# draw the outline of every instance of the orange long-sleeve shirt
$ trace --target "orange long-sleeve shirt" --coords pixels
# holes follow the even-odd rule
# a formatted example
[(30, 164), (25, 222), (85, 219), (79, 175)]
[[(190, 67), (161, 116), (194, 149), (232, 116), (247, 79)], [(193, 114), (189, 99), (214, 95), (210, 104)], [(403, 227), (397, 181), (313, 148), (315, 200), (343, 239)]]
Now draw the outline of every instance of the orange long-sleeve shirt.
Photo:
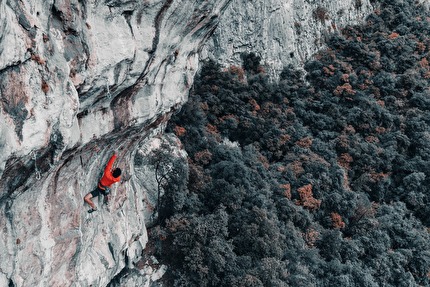
[(116, 178), (112, 176), (112, 168), (113, 164), (117, 157), (115, 153), (110, 159), (104, 171), (104, 173), (100, 181), (100, 184), (105, 187), (110, 187), (112, 184), (120, 181), (120, 176)]

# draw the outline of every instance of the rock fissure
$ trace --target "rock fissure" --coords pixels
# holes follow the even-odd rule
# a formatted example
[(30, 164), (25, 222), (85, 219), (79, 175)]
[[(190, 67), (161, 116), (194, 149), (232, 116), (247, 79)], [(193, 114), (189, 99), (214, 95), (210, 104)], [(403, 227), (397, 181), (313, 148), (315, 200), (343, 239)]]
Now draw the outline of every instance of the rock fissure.
[(130, 31), (133, 37), (134, 37), (133, 28), (132, 24), (131, 23), (131, 19), (130, 19), (133, 13), (133, 11), (131, 10), (127, 10), (123, 12), (122, 13), (122, 14), (126, 20), (130, 29)]
[(149, 68), (152, 63), (153, 63), (158, 44), (159, 44), (161, 25), (165, 14), (170, 7), (174, 0), (167, 0), (163, 5), (157, 14), (154, 20), (155, 33), (152, 42), (151, 50), (148, 51), (149, 57), (143, 69), (143, 71), (139, 78), (137, 79), (132, 88), (131, 91), (135, 91), (136, 89), (140, 88), (140, 86), (149, 72)]
[[(15, 246), (21, 243), (19, 238), (17, 235), (15, 226), (13, 224), (14, 220), (12, 211), (13, 201), (10, 199), (0, 199), (0, 206), (3, 210), (4, 207), (4, 213), (6, 221), (5, 226), (10, 228), (6, 231), (10, 234), (10, 239), (9, 237), (6, 241), (5, 247), (6, 246), (8, 250), (7, 249), (8, 254), (13, 253), (11, 254), (16, 255), (16, 249), (19, 247)], [(16, 265), (16, 261), (12, 260), (11, 262), (12, 266), (12, 270), (15, 270)], [(12, 241), (15, 239), (17, 244), (14, 246)], [(12, 250), (10, 250), (11, 245), (12, 246)], [(2, 269), (4, 268), (0, 268), (0, 270)], [(7, 273), (4, 275), (8, 275)]]
[(121, 280), (123, 278), (128, 275), (131, 270), (130, 269), (128, 263), (129, 265), (129, 259), (127, 255), (125, 253), (124, 260), (124, 266), (109, 282), (106, 286), (107, 287), (113, 287), (120, 286)]
[[(18, 60), (18, 61), (7, 66), (1, 69), (0, 70), (0, 74), (5, 74), (9, 72), (11, 72), (11, 70), (21, 67), (21, 66), (26, 64), (27, 62), (31, 60), (31, 56), (28, 56), (22, 60)], [(1, 42), (1, 38), (0, 40)]]
[(160, 34), (161, 26), (165, 14), (170, 7), (174, 1), (175, 0), (166, 0), (166, 1), (161, 8), (157, 14), (154, 20), (155, 32), (154, 38), (152, 44), (152, 48), (150, 52), (151, 54), (155, 53), (156, 50), (159, 43)]

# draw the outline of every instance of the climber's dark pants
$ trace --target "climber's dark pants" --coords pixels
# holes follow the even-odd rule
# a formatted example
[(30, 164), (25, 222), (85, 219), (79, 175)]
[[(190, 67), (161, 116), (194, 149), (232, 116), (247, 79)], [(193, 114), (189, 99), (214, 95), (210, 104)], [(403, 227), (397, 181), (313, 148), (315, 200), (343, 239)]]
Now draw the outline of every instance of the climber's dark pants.
[(96, 188), (96, 189), (90, 192), (93, 197), (97, 197), (101, 194), (105, 196), (108, 194), (104, 191), (106, 190), (104, 190), (99, 187)]

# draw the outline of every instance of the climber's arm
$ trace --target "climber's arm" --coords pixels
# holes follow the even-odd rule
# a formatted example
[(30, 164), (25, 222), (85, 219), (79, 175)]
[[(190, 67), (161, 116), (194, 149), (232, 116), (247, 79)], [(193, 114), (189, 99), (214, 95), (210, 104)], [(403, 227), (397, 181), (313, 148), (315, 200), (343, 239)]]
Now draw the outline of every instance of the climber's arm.
[(112, 168), (113, 164), (117, 157), (116, 153), (114, 153), (110, 159), (104, 171), (105, 174), (110, 173)]

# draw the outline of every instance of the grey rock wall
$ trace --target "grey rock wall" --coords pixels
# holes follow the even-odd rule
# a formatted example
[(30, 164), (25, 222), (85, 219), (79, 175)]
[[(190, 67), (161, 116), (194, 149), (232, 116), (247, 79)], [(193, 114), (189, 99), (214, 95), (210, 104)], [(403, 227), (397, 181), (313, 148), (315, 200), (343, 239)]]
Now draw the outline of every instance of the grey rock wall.
[(338, 0), (334, 1), (316, 0), (267, 0), (263, 1), (233, 0), (221, 18), (219, 26), (202, 51), (202, 58), (212, 58), (227, 66), (234, 65), (241, 66), (240, 54), (253, 52), (260, 56), (267, 73), (276, 80), (283, 68), (289, 64), (300, 66), (307, 60), (319, 49), (324, 46), (324, 39), (327, 34), (335, 31), (348, 24), (360, 23), (373, 9), (368, 0)]
[[(220, 13), (229, 1), (125, 1), (101, 1), (2, 1), (0, 5), (1, 16), (0, 28), (3, 32), (0, 45), (0, 93), (2, 98), (0, 119), (1, 123), (0, 133), (2, 152), (0, 156), (0, 174), (7, 183), (6, 193), (18, 186), (9, 182), (8, 173), (12, 166), (10, 159), (23, 159), (33, 151), (44, 155), (46, 147), (53, 146), (54, 152), (53, 163), (66, 150), (83, 145), (123, 128), (138, 126), (152, 120), (184, 102), (198, 65), (197, 51), (215, 27)], [(22, 164), (27, 167), (28, 157)]]
[[(81, 150), (78, 156), (70, 156), (63, 165), (42, 180), (33, 181), (32, 186), (19, 196), (7, 202), (0, 220), (2, 231), (0, 238), (0, 256), (7, 259), (0, 262), (0, 286), (7, 286), (11, 281), (16, 286), (107, 286), (123, 269), (133, 275), (126, 280), (131, 280), (130, 286), (149, 286), (164, 273), (166, 266), (159, 265), (154, 267), (150, 259), (150, 254), (144, 251), (148, 240), (146, 225), (151, 222), (156, 203), (156, 190), (152, 181), (154, 171), (147, 165), (136, 165), (132, 155), (127, 157), (124, 153), (119, 153), (118, 165), (126, 171), (120, 184), (116, 184), (112, 190), (112, 197), (108, 205), (103, 205), (101, 196), (93, 200), (98, 207), (98, 211), (91, 214), (86, 213), (88, 206), (83, 203), (82, 199), (85, 194), (95, 188), (100, 174), (100, 167), (105, 165), (110, 153), (95, 144)], [(160, 134), (162, 127), (145, 135), (146, 140), (141, 141), (133, 153), (143, 150), (147, 152), (159, 147), (162, 140), (175, 147), (175, 140)], [(185, 156), (178, 153), (171, 156), (181, 156), (185, 162)]]
[[(149, 172), (142, 174), (134, 164), (134, 155), (143, 146), (152, 146), (151, 142), (155, 135), (161, 135), (171, 114), (185, 101), (195, 73), (198, 68), (198, 50), (216, 26), (219, 17), (229, 0), (209, 1), (146, 1), (9, 0), (0, 2), (0, 256), (0, 286), (105, 286), (110, 282), (122, 282), (117, 275), (127, 269), (136, 279), (129, 281), (144, 286), (159, 278), (165, 267), (149, 265), (145, 257), (148, 215), (155, 210), (150, 182), (154, 175)], [(111, 205), (102, 207), (101, 198), (95, 202), (101, 209), (89, 216), (82, 197), (95, 188), (103, 169), (114, 149), (119, 155), (117, 165), (124, 170), (123, 181), (114, 187)]]

